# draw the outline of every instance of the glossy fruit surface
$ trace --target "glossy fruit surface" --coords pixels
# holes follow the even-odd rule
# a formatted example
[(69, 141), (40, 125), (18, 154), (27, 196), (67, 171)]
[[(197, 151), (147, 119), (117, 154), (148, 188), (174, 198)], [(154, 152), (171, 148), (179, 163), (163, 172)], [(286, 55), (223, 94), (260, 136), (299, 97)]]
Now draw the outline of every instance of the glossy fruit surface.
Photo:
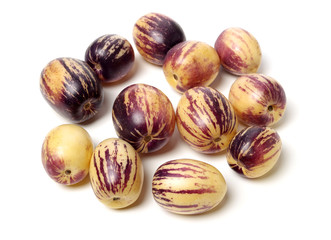
[(196, 151), (204, 153), (215, 153), (226, 150), (232, 138), (236, 133), (238, 123), (237, 122), (237, 118), (230, 103), (223, 94), (210, 87), (196, 87), (186, 91), (182, 96), (177, 106), (177, 127), (182, 138), (187, 143)]
[(214, 81), (218, 74), (220, 70), (220, 60), (217, 53), (214, 48), (205, 43), (197, 41), (185, 41), (174, 46), (167, 54), (164, 62), (163, 69), (164, 74), (169, 84), (177, 91), (181, 93), (193, 87), (200, 86), (208, 86)]
[(86, 62), (72, 58), (58, 58), (48, 63), (41, 73), (40, 84), (41, 93), (46, 100), (54, 110), (67, 119), (74, 123), (78, 123), (86, 121), (94, 117), (101, 107), (103, 100), (103, 89), (98, 78)]
[(158, 65), (162, 65), (165, 57), (168, 51), (175, 45), (181, 42), (186, 40), (185, 35), (182, 29), (179, 24), (170, 18), (162, 14), (156, 13), (150, 13), (145, 15), (138, 19), (134, 26), (133, 32), (133, 36), (134, 42), (138, 51), (145, 60), (151, 63)]
[(286, 97), (285, 92), (281, 85), (274, 79), (268, 76), (261, 74), (249, 74), (239, 77), (232, 85), (229, 94), (229, 99), (238, 117), (244, 124), (262, 126), (271, 126), (278, 122), (283, 117), (286, 107)]
[(133, 67), (135, 58), (134, 51), (129, 41), (121, 36), (114, 34), (108, 34), (100, 37), (93, 41), (87, 49), (85, 55), (85, 60), (94, 71), (102, 82), (106, 83), (118, 81), (122, 79), (127, 76), (130, 71)]
[(124, 208), (134, 203), (138, 198), (142, 188), (144, 177), (143, 167), (139, 155), (131, 145), (121, 139), (109, 138), (98, 144), (94, 151), (90, 164), (90, 177), (91, 185), (96, 196), (102, 203), (112, 208)]
[(89, 165), (93, 150), (93, 144), (90, 136), (86, 130), (78, 125), (70, 124), (63, 124), (52, 129), (45, 137), (42, 147), (42, 163), (48, 175), (55, 181), (61, 184), (68, 185), (76, 184), (84, 179), (87, 175), (89, 171)]
[(124, 140), (128, 142), (139, 152), (143, 153), (154, 152), (166, 145), (173, 133), (175, 128), (175, 113), (172, 104), (166, 95), (160, 90), (152, 86), (145, 84), (134, 84), (127, 87), (121, 91), (114, 101), (112, 114), (113, 122), (117, 135)]
[(249, 178), (254, 178), (261, 177), (272, 169), (277, 162), (279, 158), (281, 151), (281, 140), (278, 134), (274, 129), (267, 127), (252, 126), (244, 129), (239, 132), (233, 139), (231, 143), (227, 152), (227, 159), (228, 163), (233, 170), (240, 174)]
[(217, 39), (214, 46), (220, 58), (222, 66), (229, 72), (236, 75), (239, 75), (257, 72), (260, 66), (262, 53), (258, 42), (252, 34), (245, 30), (241, 28), (228, 28), (221, 33)]
[(220, 203), (226, 194), (227, 188), (226, 183), (222, 175), (216, 168), (211, 165), (201, 161), (189, 159), (179, 159), (166, 162), (159, 167), (154, 174), (152, 182), (152, 189), (153, 197), (160, 206), (171, 212), (179, 214), (198, 214), (206, 212), (212, 209)]

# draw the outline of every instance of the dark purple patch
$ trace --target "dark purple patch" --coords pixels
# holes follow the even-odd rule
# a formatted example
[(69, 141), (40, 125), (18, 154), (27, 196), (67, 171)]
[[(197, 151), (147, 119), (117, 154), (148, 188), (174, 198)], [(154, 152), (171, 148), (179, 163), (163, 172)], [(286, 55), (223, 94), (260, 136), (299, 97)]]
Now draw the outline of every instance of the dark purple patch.
[[(135, 26), (139, 32), (144, 33), (139, 35), (139, 33), (135, 36), (134, 40), (137, 47), (142, 49), (146, 55), (148, 55), (150, 59), (154, 64), (161, 65), (163, 64), (165, 57), (167, 53), (172, 47), (181, 42), (185, 41), (185, 35), (180, 25), (173, 20), (166, 16), (156, 13), (146, 16), (142, 17), (139, 21), (143, 21), (149, 26), (145, 28), (141, 27), (136, 23)], [(143, 34), (147, 35), (153, 39), (153, 41), (143, 36)], [(143, 44), (142, 46), (135, 38), (138, 38)], [(150, 48), (145, 47), (149, 46)]]
[[(271, 150), (272, 150), (275, 144), (280, 141), (279, 135), (275, 132), (267, 135), (267, 138), (263, 133), (269, 130), (265, 127), (252, 126), (254, 127), (249, 127), (239, 132), (233, 139), (229, 147), (229, 151), (232, 157), (248, 170), (258, 165), (262, 164), (270, 158), (266, 159), (264, 156)], [(236, 170), (241, 172), (241, 169)]]
[[(58, 79), (48, 79), (45, 75), (45, 68), (41, 74), (41, 81), (44, 88), (41, 87), (42, 94), (46, 100), (54, 110), (64, 117), (70, 119), (73, 123), (83, 122), (93, 117), (100, 108), (103, 101), (103, 89), (97, 77), (91, 68), (84, 62), (78, 59), (66, 58), (59, 58), (57, 59), (66, 71), (68, 77), (61, 76), (57, 76)], [(62, 86), (63, 85), (61, 94), (52, 92), (50, 87), (51, 81), (62, 81)], [(48, 100), (47, 96), (50, 96), (54, 99), (54, 103)], [(85, 103), (89, 103), (89, 108), (86, 107)], [(78, 70), (78, 66), (84, 70)], [(84, 82), (84, 85), (81, 83)]]
[[(118, 80), (124, 77), (130, 71), (133, 66), (134, 61), (135, 57), (134, 55), (134, 51), (131, 45), (127, 48), (124, 54), (119, 57), (119, 53), (123, 51), (125, 45), (130, 43), (124, 39), (120, 38), (113, 34), (109, 34), (100, 37), (90, 44), (85, 53), (85, 60), (98, 76), (101, 81), (106, 82), (113, 82)], [(111, 54), (108, 53), (111, 48), (113, 50)]]

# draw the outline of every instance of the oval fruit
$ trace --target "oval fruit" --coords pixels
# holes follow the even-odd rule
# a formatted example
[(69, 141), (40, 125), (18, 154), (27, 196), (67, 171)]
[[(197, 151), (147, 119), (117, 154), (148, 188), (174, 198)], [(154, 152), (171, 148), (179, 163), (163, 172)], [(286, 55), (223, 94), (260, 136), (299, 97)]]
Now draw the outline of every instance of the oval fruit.
[(245, 30), (241, 28), (228, 28), (221, 33), (217, 39), (214, 46), (221, 60), (221, 64), (224, 68), (224, 69), (233, 74), (238, 75), (253, 73), (257, 72), (260, 66), (261, 62), (261, 50), (258, 42), (252, 34)]
[(135, 202), (139, 196), (142, 188), (144, 176), (142, 163), (138, 154), (130, 144), (120, 139), (113, 138), (109, 138), (98, 144), (94, 151), (90, 164), (90, 177), (91, 185), (96, 196), (103, 204), (115, 209), (127, 207)]
[(133, 48), (128, 40), (118, 35), (114, 34), (108, 34), (100, 37), (93, 41), (87, 49), (85, 55), (85, 60), (94, 71), (102, 82), (107, 83), (118, 81), (122, 79), (128, 75), (134, 64), (135, 57)]
[(235, 111), (238, 118), (244, 123), (248, 125), (267, 126), (271, 126), (278, 122), (284, 114), (286, 107), (286, 97), (285, 92), (281, 85), (273, 78), (260, 74), (250, 74), (239, 77), (232, 85), (229, 94), (229, 99)]
[(87, 175), (89, 171), (89, 165), (93, 151), (93, 144), (90, 136), (86, 130), (78, 125), (70, 124), (63, 124), (51, 130), (45, 137), (42, 147), (42, 163), (48, 175), (55, 181), (61, 184), (68, 185), (76, 184), (84, 179)]
[(166, 56), (163, 66), (163, 71), (167, 81), (175, 90), (181, 93), (193, 87), (200, 86), (209, 86), (216, 78), (220, 70), (220, 60), (218, 55), (214, 48), (205, 43), (197, 41), (186, 41), (181, 43), (180, 43), (170, 49)]
[(86, 121), (92, 118), (99, 110), (103, 101), (103, 89), (97, 77), (88, 64), (81, 60), (70, 58), (58, 58), (46, 64), (48, 65), (41, 71), (40, 86), (41, 92), (46, 100), (55, 111), (72, 122), (77, 123)]
[(180, 25), (170, 18), (164, 15), (157, 13), (150, 13), (145, 15), (138, 19), (134, 26), (133, 32), (133, 36), (134, 42), (138, 51), (145, 60), (151, 63), (158, 65), (162, 65), (165, 57), (168, 51), (175, 45), (180, 42), (185, 41), (185, 35)]
[(230, 103), (223, 94), (212, 88), (208, 87), (195, 87), (186, 91), (182, 96), (177, 106), (177, 127), (182, 138), (187, 143), (196, 151), (204, 153), (215, 153), (226, 150), (232, 138), (236, 133), (238, 124), (236, 115)]
[(240, 174), (249, 178), (254, 178), (261, 177), (272, 169), (277, 162), (279, 158), (281, 151), (281, 140), (278, 134), (275, 130), (268, 127), (250, 126), (238, 132), (231, 142), (226, 155), (229, 166), (235, 171)]
[(114, 101), (112, 114), (113, 122), (117, 135), (124, 140), (130, 143), (137, 151), (143, 153), (154, 152), (164, 147), (173, 134), (175, 127), (175, 113), (172, 104), (166, 95), (160, 90), (152, 86), (145, 84), (134, 84), (127, 87), (121, 91)]
[(171, 212), (179, 214), (198, 214), (206, 212), (214, 208), (221, 202), (225, 195), (227, 190), (227, 186), (222, 174), (214, 167), (211, 165), (197, 160), (185, 159), (179, 159), (166, 162), (157, 169), (153, 177), (152, 184), (152, 189), (153, 197), (160, 206)]

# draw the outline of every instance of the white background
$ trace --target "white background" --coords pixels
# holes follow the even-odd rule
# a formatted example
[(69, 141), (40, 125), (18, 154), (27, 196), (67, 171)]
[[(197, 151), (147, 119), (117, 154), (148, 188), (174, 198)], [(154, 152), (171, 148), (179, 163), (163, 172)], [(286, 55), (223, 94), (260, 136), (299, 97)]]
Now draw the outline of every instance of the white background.
[[(0, 216), (1, 222), (0, 239), (7, 239), (163, 239), (285, 239), (306, 237), (306, 239), (330, 239), (330, 171), (331, 167), (330, 146), (330, 67), (331, 43), (329, 6), (326, 1), (170, 1), (67, 1), (30, 1), (1, 1), (0, 6), (1, 115)], [(139, 200), (131, 207), (121, 210), (109, 209), (97, 200), (87, 180), (76, 186), (61, 186), (50, 179), (41, 165), (41, 147), (44, 137), (54, 126), (69, 122), (54, 112), (42, 97), (39, 87), (40, 72), (47, 63), (57, 57), (71, 57), (83, 59), (86, 48), (97, 37), (109, 33), (122, 35), (130, 41), (136, 52), (135, 70), (125, 81), (105, 87), (105, 101), (101, 113), (92, 121), (87, 124), (81, 124), (91, 135), (95, 145), (107, 138), (116, 136), (112, 123), (111, 110), (114, 99), (125, 86), (135, 83), (146, 83), (160, 88), (171, 100), (175, 109), (180, 96), (166, 82), (161, 68), (145, 62), (138, 53), (133, 43), (132, 34), (133, 25), (138, 18), (149, 12), (159, 12), (171, 17), (183, 27), (187, 40), (200, 40), (213, 46), (218, 35), (227, 27), (238, 26), (250, 31), (259, 41), (263, 56), (260, 72), (273, 77), (281, 83), (287, 95), (287, 109), (284, 118), (275, 127), (283, 141), (283, 149), (279, 162), (273, 170), (264, 177), (254, 180), (246, 179), (238, 175), (227, 166), (225, 154), (205, 155), (194, 152), (179, 138), (177, 130), (168, 145), (158, 153), (141, 155), (145, 170), (145, 183)], [(216, 209), (205, 214), (193, 216), (182, 216), (167, 212), (156, 204), (151, 193), (151, 179), (156, 168), (164, 162), (179, 158), (191, 158), (208, 162), (219, 169), (227, 180), (228, 191), (224, 200)], [(235, 77), (223, 71), (212, 85), (226, 96)]]

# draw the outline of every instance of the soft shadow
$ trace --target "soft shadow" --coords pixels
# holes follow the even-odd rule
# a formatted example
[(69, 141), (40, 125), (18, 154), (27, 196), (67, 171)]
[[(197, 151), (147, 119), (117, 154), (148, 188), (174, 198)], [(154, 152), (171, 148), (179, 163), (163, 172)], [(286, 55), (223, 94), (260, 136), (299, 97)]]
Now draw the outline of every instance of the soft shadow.
[(232, 84), (237, 78), (238, 77), (234, 75), (227, 72), (221, 65), (219, 73), (216, 78), (210, 86), (211, 87), (218, 90), (219, 91), (224, 95), (227, 97), (228, 97), (228, 92), (224, 92), (227, 91), (229, 91), (228, 90)]
[(293, 120), (296, 115), (297, 115), (296, 108), (295, 110), (294, 105), (290, 104), (292, 103), (288, 101), (287, 100), (286, 107), (284, 114), (280, 120), (275, 124), (271, 126), (272, 128), (276, 129), (286, 125), (290, 123), (290, 122), (294, 122)]

